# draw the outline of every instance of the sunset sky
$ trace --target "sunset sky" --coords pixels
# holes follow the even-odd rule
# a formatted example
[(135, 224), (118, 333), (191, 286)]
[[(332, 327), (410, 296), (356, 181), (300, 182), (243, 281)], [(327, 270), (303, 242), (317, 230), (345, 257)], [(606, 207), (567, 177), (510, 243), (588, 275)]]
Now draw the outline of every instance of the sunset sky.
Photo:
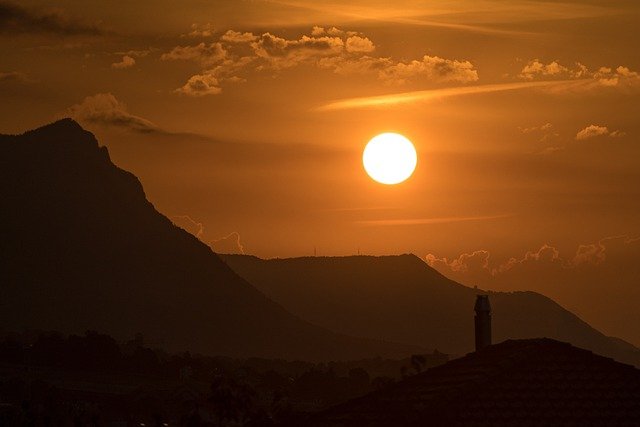
[[(221, 252), (242, 252), (267, 257), (330, 255), (414, 253), (444, 273), (464, 283), (502, 290), (533, 289), (551, 296), (604, 331), (640, 344), (640, 332), (627, 324), (640, 295), (640, 240), (640, 4), (636, 1), (444, 1), (198, 0), (172, 1), (0, 0), (0, 133), (19, 133), (66, 116), (74, 117), (108, 147), (114, 163), (139, 177), (151, 202), (167, 216)], [(362, 167), (362, 150), (369, 139), (382, 132), (402, 133), (414, 143), (419, 157), (415, 174), (402, 184), (387, 186), (371, 180)], [(607, 316), (594, 303), (601, 292), (606, 294)], [(629, 306), (614, 317), (618, 303)]]

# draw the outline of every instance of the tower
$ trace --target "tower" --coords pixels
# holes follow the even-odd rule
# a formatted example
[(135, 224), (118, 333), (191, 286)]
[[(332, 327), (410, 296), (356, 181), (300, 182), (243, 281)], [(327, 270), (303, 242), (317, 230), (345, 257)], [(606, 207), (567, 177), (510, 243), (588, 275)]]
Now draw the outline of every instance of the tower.
[(487, 346), (491, 345), (492, 341), (491, 334), (491, 310), (488, 295), (477, 295), (475, 306), (475, 349), (478, 351)]

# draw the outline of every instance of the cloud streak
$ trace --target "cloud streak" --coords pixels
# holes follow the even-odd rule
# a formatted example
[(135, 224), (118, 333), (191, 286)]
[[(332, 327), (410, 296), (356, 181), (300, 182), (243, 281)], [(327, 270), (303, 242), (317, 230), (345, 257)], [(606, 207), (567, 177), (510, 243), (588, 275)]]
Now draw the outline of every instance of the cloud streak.
[(512, 214), (499, 214), (501, 215), (480, 216), (458, 217), (419, 218), (411, 219), (391, 219), (355, 221), (356, 224), (364, 226), (396, 226), (419, 225), (441, 224), (448, 223), (453, 223), (475, 221), (484, 221), (505, 218), (513, 216)]
[[(421, 7), (410, 8), (392, 7), (384, 7), (378, 8), (355, 5), (333, 4), (323, 4), (316, 2), (306, 2), (287, 0), (270, 0), (271, 3), (309, 11), (336, 18), (331, 21), (339, 20), (344, 22), (357, 21), (374, 21), (408, 25), (441, 28), (457, 31), (508, 36), (521, 35), (540, 35), (537, 33), (499, 28), (483, 25), (476, 25), (456, 22), (439, 21), (433, 18), (442, 15), (450, 16), (457, 11), (450, 9), (438, 9), (433, 6), (429, 8)], [(430, 19), (425, 19), (428, 15)]]
[(395, 93), (384, 95), (364, 97), (349, 98), (330, 102), (317, 107), (315, 111), (328, 111), (369, 108), (381, 108), (403, 104), (407, 104), (432, 101), (446, 98), (469, 95), (521, 90), (535, 88), (555, 87), (566, 85), (575, 85), (583, 80), (563, 80), (559, 81), (520, 82), (510, 83), (466, 86)]

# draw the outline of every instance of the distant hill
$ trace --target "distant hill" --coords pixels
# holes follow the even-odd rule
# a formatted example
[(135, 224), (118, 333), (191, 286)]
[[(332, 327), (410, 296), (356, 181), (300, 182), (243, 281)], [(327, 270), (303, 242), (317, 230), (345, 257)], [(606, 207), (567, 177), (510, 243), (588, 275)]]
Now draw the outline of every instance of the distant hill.
[[(445, 277), (414, 255), (386, 256), (312, 257), (266, 260), (246, 255), (222, 255), (226, 263), (239, 274), (293, 313), (314, 323), (342, 333), (424, 345), (449, 353), (465, 353), (473, 350), (473, 308), (476, 295), (483, 291), (464, 286)], [(607, 337), (547, 297), (533, 292), (491, 292), (490, 299), (493, 311), (493, 336), (496, 343), (508, 339), (547, 337), (567, 342), (625, 362), (640, 365), (640, 350), (617, 338)]]
[(106, 147), (100, 147), (94, 136), (69, 118), (18, 136), (0, 135), (0, 329), (6, 331), (44, 329), (76, 334), (90, 328), (111, 334), (117, 338), (130, 338), (139, 331), (151, 342), (173, 351), (183, 350), (222, 355), (317, 360), (362, 358), (377, 355), (388, 357), (407, 356), (417, 348), (338, 335), (300, 320), (269, 299), (237, 275), (204, 244), (160, 214), (146, 198), (141, 184), (134, 175), (118, 168), (111, 162)]

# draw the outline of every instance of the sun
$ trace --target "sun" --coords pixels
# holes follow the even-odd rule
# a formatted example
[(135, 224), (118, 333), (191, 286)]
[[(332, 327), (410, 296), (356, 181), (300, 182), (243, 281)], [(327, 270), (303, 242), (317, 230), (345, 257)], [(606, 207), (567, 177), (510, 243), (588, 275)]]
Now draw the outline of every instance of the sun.
[(380, 183), (389, 185), (401, 183), (410, 177), (414, 172), (417, 162), (417, 154), (414, 146), (411, 141), (402, 135), (395, 133), (383, 133), (376, 136), (369, 141), (366, 146), (363, 153), (363, 162), (364, 168), (368, 175), (374, 180)]

